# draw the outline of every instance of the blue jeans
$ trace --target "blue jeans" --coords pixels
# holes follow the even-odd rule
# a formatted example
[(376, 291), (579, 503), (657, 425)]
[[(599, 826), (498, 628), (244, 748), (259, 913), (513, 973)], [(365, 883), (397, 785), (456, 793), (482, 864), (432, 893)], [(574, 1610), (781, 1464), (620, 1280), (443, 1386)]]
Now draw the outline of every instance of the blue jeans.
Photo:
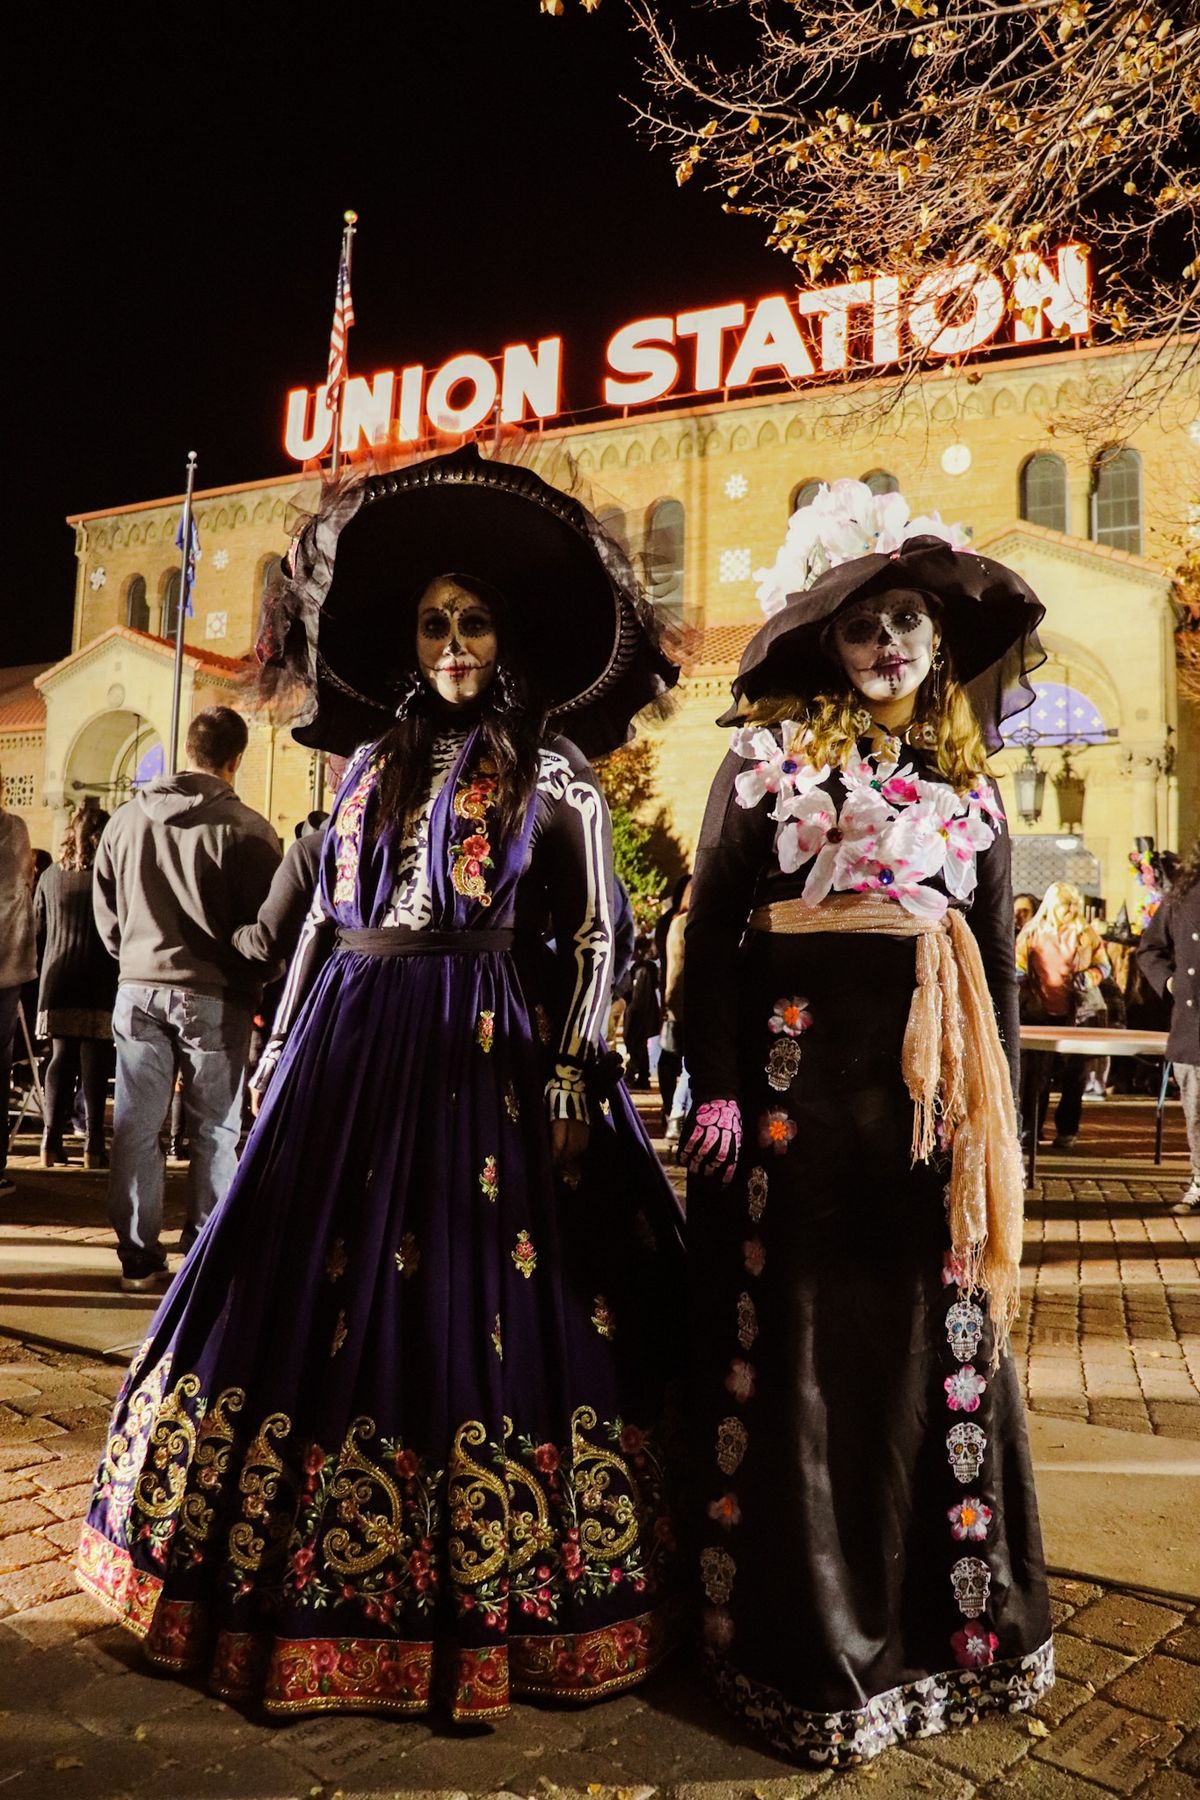
[(252, 1020), (249, 1004), (182, 989), (123, 983), (118, 990), (113, 1019), (117, 1066), (108, 1209), (121, 1253), (157, 1253), (161, 1234), (165, 1159), (158, 1139), (172, 1099), (177, 1073), (182, 1077), (184, 1108), (191, 1148), (188, 1189), (188, 1222), (199, 1229), (225, 1194), (236, 1170), (243, 1084)]

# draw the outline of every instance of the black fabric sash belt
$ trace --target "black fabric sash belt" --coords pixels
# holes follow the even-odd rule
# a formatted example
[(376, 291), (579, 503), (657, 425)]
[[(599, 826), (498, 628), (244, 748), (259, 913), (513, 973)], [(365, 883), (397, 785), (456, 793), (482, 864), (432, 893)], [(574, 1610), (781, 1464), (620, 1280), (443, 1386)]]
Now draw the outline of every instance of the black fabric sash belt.
[(416, 931), (403, 927), (353, 930), (338, 928), (335, 948), (372, 956), (392, 957), (431, 954), (459, 953), (474, 955), (507, 952), (513, 945), (515, 934), (511, 929), (495, 929), (453, 932), (439, 931)]

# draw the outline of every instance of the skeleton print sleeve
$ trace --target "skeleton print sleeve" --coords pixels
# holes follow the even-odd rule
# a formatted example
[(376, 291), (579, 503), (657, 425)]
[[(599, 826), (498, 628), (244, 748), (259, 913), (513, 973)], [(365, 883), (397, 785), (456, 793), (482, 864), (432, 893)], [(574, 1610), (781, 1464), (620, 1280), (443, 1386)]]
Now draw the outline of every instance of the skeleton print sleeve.
[(550, 1118), (589, 1122), (584, 1071), (600, 1050), (610, 1004), (614, 951), (613, 886), (611, 824), (607, 804), (588, 763), (573, 746), (560, 739), (553, 752), (543, 752), (539, 793), (552, 807), (538, 839), (537, 853), (548, 899), (558, 957), (568, 963), (567, 1002), (552, 1075), (546, 1089)]

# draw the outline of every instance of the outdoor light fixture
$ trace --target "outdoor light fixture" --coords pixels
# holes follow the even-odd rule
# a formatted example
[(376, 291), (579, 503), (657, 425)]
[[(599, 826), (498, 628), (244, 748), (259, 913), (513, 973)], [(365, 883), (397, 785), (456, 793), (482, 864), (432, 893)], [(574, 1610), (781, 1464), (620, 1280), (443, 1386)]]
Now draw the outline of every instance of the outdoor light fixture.
[(1068, 751), (1064, 747), (1060, 768), (1053, 778), (1057, 799), (1060, 827), (1064, 832), (1075, 833), (1081, 828), (1086, 786), (1085, 776), (1073, 768)]
[(1045, 786), (1047, 777), (1046, 771), (1040, 768), (1033, 754), (1032, 745), (1027, 743), (1025, 759), (1014, 771), (1014, 780), (1018, 810), (1023, 821), (1032, 827), (1038, 823), (1043, 807)]

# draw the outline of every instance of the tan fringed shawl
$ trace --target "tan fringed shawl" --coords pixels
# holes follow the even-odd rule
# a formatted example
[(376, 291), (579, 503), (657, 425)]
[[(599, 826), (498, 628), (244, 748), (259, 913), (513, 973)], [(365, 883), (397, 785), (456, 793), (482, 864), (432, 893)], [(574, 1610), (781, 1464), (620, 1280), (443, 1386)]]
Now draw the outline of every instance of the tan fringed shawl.
[(917, 917), (886, 896), (833, 895), (813, 909), (797, 899), (774, 902), (755, 910), (749, 922), (751, 929), (787, 933), (848, 932), (917, 938), (916, 983), (902, 1050), (902, 1072), (914, 1105), (913, 1162), (926, 1159), (942, 1141), (952, 1152), (947, 1209), (952, 1247), (960, 1263), (962, 1289), (978, 1289), (987, 1294), (994, 1335), (992, 1366), (997, 1364), (1018, 1309), (1024, 1197), (1024, 1172), (1009, 1074), (977, 943), (963, 916), (952, 908), (939, 920)]

